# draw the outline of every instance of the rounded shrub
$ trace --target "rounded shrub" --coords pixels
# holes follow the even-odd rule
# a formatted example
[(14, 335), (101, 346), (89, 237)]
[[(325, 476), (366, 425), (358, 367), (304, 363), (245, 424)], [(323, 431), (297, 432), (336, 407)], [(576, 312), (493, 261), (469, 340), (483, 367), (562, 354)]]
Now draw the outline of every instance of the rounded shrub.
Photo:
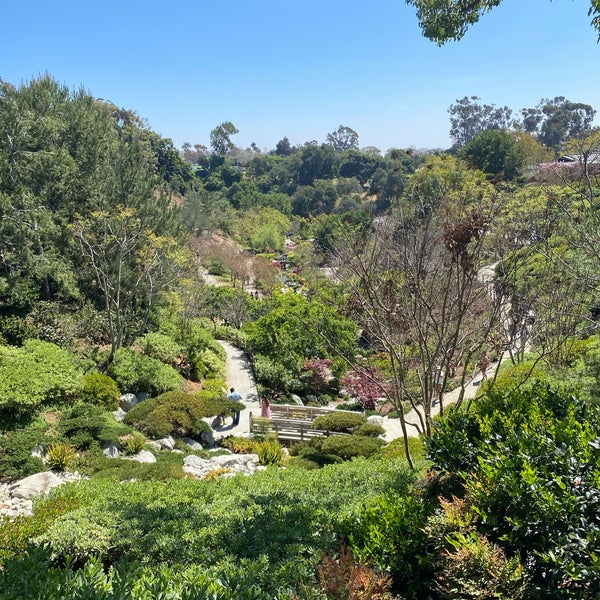
[(337, 432), (344, 432), (349, 433), (367, 423), (367, 421), (365, 417), (359, 414), (348, 412), (333, 412), (315, 418), (312, 424), (314, 429)]
[(385, 429), (380, 425), (376, 423), (367, 422), (360, 426), (354, 433), (354, 435), (369, 437), (377, 438), (377, 437), (386, 433)]
[(145, 355), (167, 364), (174, 364), (183, 351), (183, 347), (170, 336), (166, 334), (158, 332), (152, 332), (146, 334), (139, 340)]
[(131, 392), (147, 392), (154, 396), (172, 390), (180, 389), (183, 383), (183, 378), (174, 368), (156, 359), (141, 354), (130, 348), (121, 348), (115, 353), (113, 361), (109, 367), (109, 374), (114, 378), (121, 390)]
[(135, 427), (151, 438), (159, 438), (169, 435), (182, 437), (191, 436), (197, 436), (206, 431), (210, 431), (210, 426), (202, 419), (220, 414), (233, 414), (239, 405), (241, 410), (245, 405), (224, 398), (219, 401), (209, 398), (202, 397), (201, 392), (193, 395), (177, 391), (171, 391), (160, 395), (156, 398), (147, 400), (138, 404), (127, 413), (124, 422)]
[(368, 457), (378, 452), (385, 443), (383, 440), (361, 436), (350, 435), (346, 436), (331, 436), (324, 440), (321, 447), (321, 451), (326, 454), (332, 454), (346, 460), (359, 456)]
[(112, 411), (117, 409), (120, 393), (115, 381), (112, 377), (99, 373), (94, 373), (83, 376), (81, 395), (82, 401), (92, 404), (98, 405)]

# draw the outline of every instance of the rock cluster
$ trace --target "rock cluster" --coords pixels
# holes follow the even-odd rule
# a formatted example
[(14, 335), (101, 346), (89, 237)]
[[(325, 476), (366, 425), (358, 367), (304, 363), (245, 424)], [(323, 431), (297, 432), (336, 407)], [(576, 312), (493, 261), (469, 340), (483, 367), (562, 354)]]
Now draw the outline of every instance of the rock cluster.
[(0, 484), (0, 522), (3, 517), (31, 516), (32, 512), (32, 498), (38, 495), (46, 493), (52, 488), (67, 482), (80, 480), (81, 476), (78, 472), (68, 473), (54, 473), (49, 471), (35, 474), (13, 483), (4, 483)]
[(266, 467), (259, 465), (259, 457), (255, 454), (222, 454), (206, 459), (193, 455), (185, 456), (183, 470), (190, 475), (199, 478), (204, 478), (212, 472), (221, 477), (230, 477), (240, 473), (247, 475), (251, 475), (257, 471), (266, 469)]

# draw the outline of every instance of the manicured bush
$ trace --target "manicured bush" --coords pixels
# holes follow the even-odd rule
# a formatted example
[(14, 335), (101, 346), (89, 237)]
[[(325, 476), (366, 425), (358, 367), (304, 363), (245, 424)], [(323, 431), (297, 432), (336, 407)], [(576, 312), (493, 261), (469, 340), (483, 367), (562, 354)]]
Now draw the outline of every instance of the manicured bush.
[(30, 455), (35, 446), (43, 446), (47, 442), (46, 427), (38, 424), (32, 427), (5, 432), (0, 436), (0, 476), (19, 479), (47, 469), (41, 459)]
[(347, 436), (340, 436), (332, 435), (322, 442), (321, 451), (326, 454), (332, 454), (340, 457), (345, 460), (359, 456), (368, 457), (376, 453), (386, 443), (382, 440), (368, 437), (351, 435)]
[(203, 397), (200, 393), (192, 395), (183, 392), (171, 391), (163, 394), (156, 398), (150, 399), (140, 403), (127, 413), (124, 422), (135, 427), (151, 438), (157, 439), (168, 435), (185, 436), (198, 436), (205, 431), (210, 431), (210, 426), (202, 419), (220, 414), (233, 414), (238, 408), (243, 410), (243, 404), (222, 398), (216, 401), (213, 397)]
[(80, 397), (83, 402), (97, 405), (112, 411), (117, 409), (120, 393), (115, 381), (110, 376), (99, 373), (92, 373), (84, 376), (82, 382), (82, 387)]
[(331, 412), (331, 413), (320, 416), (314, 419), (312, 425), (314, 429), (338, 432), (351, 432), (368, 422), (365, 417), (359, 414), (348, 412)]
[(158, 360), (163, 363), (173, 365), (184, 351), (183, 346), (177, 342), (170, 336), (160, 332), (151, 332), (141, 337), (139, 342), (145, 355)]
[(354, 435), (370, 437), (377, 437), (385, 434), (386, 431), (380, 424), (368, 422), (360, 426), (354, 431)]
[(78, 449), (83, 450), (89, 448), (95, 441), (101, 444), (116, 443), (121, 436), (129, 433), (130, 429), (126, 426), (115, 421), (111, 414), (107, 412), (100, 407), (89, 403), (81, 403), (62, 413), (58, 425), (58, 431), (62, 439), (71, 443)]
[(62, 403), (72, 401), (77, 395), (81, 388), (82, 375), (77, 356), (49, 342), (29, 338), (21, 348), (0, 345), (0, 411), (13, 415), (35, 412), (44, 403)]
[(128, 348), (120, 348), (115, 354), (113, 361), (109, 367), (109, 373), (123, 392), (146, 392), (153, 396), (158, 395), (167, 391), (181, 389), (184, 380), (174, 368), (159, 361)]

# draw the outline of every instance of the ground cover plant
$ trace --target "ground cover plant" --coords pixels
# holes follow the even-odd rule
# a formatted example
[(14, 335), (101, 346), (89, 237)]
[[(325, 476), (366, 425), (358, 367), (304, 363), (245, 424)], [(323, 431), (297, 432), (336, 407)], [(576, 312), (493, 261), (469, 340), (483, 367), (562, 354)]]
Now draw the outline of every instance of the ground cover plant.
[[(314, 588), (316, 581), (315, 564), (319, 562), (321, 553), (338, 550), (338, 537), (350, 535), (367, 499), (386, 493), (406, 495), (415, 476), (404, 463), (358, 460), (311, 472), (292, 470), (269, 469), (250, 478), (240, 477), (214, 481), (173, 481), (162, 483), (147, 482), (115, 484), (114, 480), (93, 480), (58, 489), (46, 500), (42, 500), (39, 509), (47, 514), (52, 506), (62, 506), (68, 497), (73, 510), (38, 523), (39, 529), (29, 538), (38, 548), (47, 543), (52, 560), (42, 553), (22, 556), (23, 538), (7, 533), (5, 538), (18, 540), (12, 558), (6, 558), (0, 578), (0, 590), (16, 594), (16, 587), (23, 584), (16, 565), (29, 569), (35, 555), (38, 572), (33, 585), (45, 585), (49, 595), (69, 572), (74, 573), (77, 565), (88, 564), (88, 570), (93, 568), (91, 557), (124, 573), (136, 572), (136, 564), (166, 568), (168, 573), (189, 569), (210, 577), (213, 582), (244, 582), (262, 591), (256, 598), (291, 598), (304, 585)], [(9, 531), (19, 531), (20, 523), (8, 526)], [(357, 547), (362, 543), (360, 537), (354, 536)], [(61, 566), (66, 559), (69, 566)]]

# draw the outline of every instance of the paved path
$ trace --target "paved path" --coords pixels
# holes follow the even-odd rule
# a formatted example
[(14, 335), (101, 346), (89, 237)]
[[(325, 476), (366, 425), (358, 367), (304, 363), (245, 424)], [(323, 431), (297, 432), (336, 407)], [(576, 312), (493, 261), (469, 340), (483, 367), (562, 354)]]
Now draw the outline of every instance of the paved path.
[(246, 409), (241, 411), (239, 424), (234, 427), (231, 423), (231, 419), (227, 417), (225, 427), (213, 427), (214, 438), (218, 439), (230, 435), (249, 437), (249, 413), (252, 412), (254, 416), (260, 416), (260, 404), (258, 398), (258, 393), (249, 361), (245, 353), (228, 342), (220, 341), (227, 354), (226, 370), (227, 384), (227, 389), (233, 387), (242, 395), (242, 402), (246, 405)]

